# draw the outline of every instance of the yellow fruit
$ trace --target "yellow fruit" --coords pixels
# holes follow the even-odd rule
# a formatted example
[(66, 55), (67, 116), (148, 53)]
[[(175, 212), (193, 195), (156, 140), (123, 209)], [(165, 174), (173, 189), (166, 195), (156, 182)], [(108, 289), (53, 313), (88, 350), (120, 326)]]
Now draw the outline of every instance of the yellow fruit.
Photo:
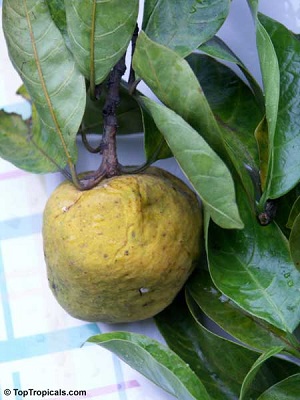
[(47, 203), (44, 214), (43, 227), (44, 250), (49, 282), (54, 295), (63, 308), (74, 317), (88, 321), (109, 322), (125, 322), (141, 320), (153, 316), (170, 304), (191, 273), (196, 259), (199, 255), (202, 226), (201, 210), (195, 194), (181, 181), (169, 173), (157, 168), (150, 168), (143, 174), (117, 176), (103, 181), (93, 189), (86, 191), (78, 191), (71, 182), (63, 182), (53, 193)]

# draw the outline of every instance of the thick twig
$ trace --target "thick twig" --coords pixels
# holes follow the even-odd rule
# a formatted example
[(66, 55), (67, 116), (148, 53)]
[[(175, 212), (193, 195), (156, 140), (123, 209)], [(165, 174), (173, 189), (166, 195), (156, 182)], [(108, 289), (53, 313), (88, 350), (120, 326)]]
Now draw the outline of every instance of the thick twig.
[(81, 178), (81, 190), (87, 190), (91, 189), (97, 185), (99, 183), (106, 177), (106, 173), (102, 168), (102, 163), (98, 170), (93, 172), (93, 173), (86, 174), (85, 176)]
[(103, 114), (104, 128), (101, 142), (97, 149), (90, 148), (88, 143), (84, 134), (82, 136), (84, 144), (93, 152), (97, 150), (101, 152), (102, 158), (100, 166), (97, 170), (86, 175), (80, 179), (81, 190), (87, 190), (92, 188), (98, 184), (102, 179), (120, 174), (120, 167), (118, 162), (116, 144), (117, 122), (116, 110), (120, 100), (119, 91), (121, 79), (126, 70), (125, 57), (125, 53), (124, 55), (115, 66), (110, 73), (107, 84), (108, 88), (105, 102), (102, 114)]
[(116, 143), (117, 123), (116, 109), (120, 101), (119, 91), (121, 79), (124, 74), (126, 69), (125, 58), (125, 54), (119, 61), (113, 69), (110, 74), (107, 85), (108, 85), (108, 90), (105, 103), (103, 109), (104, 128), (101, 146), (102, 148), (102, 168), (105, 170), (107, 178), (119, 174), (119, 165), (117, 155)]
[[(81, 131), (82, 139), (83, 143), (89, 152), (102, 154), (102, 159), (99, 168), (95, 171), (91, 172), (80, 178), (79, 185), (81, 190), (87, 190), (92, 188), (98, 184), (103, 179), (124, 173), (127, 168), (120, 165), (118, 161), (116, 143), (117, 125), (117, 119), (116, 110), (120, 100), (119, 91), (122, 77), (126, 70), (125, 53), (109, 74), (107, 85), (108, 88), (105, 102), (102, 113), (104, 125), (102, 139), (100, 145), (94, 149), (89, 143), (84, 130)], [(131, 86), (133, 91), (136, 86), (135, 74), (133, 69), (132, 62), (139, 30), (137, 23), (134, 32), (132, 36), (131, 63), (129, 79), (129, 88)], [(91, 97), (95, 99), (99, 99), (101, 95), (101, 85), (94, 85), (94, 81), (90, 80), (93, 87), (90, 87)], [(146, 168), (148, 163), (138, 168), (132, 168), (132, 173)]]

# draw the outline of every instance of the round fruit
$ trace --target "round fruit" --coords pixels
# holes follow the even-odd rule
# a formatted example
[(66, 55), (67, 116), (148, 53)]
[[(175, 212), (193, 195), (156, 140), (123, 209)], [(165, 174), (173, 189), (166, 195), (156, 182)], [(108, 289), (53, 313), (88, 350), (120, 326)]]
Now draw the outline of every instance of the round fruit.
[(194, 262), (199, 256), (202, 221), (200, 205), (196, 196), (183, 182), (169, 173), (158, 168), (149, 168), (145, 173), (117, 176), (103, 181), (93, 189), (86, 191), (78, 191), (71, 182), (63, 182), (53, 193), (47, 203), (44, 214), (43, 227), (44, 247), (49, 283), (54, 295), (63, 308), (74, 317), (88, 321), (109, 322), (125, 322), (141, 320), (153, 316), (170, 304), (193, 270)]

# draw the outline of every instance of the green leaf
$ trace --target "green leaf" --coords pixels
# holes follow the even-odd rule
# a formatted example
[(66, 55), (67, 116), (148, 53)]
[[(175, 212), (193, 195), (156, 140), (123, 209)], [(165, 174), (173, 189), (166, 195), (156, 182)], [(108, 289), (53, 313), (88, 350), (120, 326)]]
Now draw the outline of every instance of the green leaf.
[(75, 140), (78, 129), (82, 119), (85, 105), (85, 88), (84, 79), (75, 67), (75, 63), (71, 54), (66, 47), (61, 33), (52, 20), (46, 1), (36, 0), (19, 0), (13, 1), (3, 0), (3, 27), (11, 60), (22, 79), (32, 100), (35, 104), (40, 118), (43, 129), (51, 138), (52, 144), (56, 146), (56, 151), (64, 161), (61, 167), (75, 163), (77, 155)]
[(211, 39), (199, 46), (199, 50), (212, 57), (216, 58), (233, 63), (240, 66), (242, 69), (246, 68), (242, 62), (233, 52), (222, 39), (217, 36), (215, 36), (211, 38)]
[[(280, 77), (280, 93), (277, 120), (273, 141), (273, 165), (272, 174), (269, 178), (269, 196), (272, 198), (278, 198), (295, 186), (300, 179), (300, 163), (299, 159), (300, 143), (300, 125), (298, 116), (300, 112), (300, 78), (299, 73), (300, 51), (300, 41), (286, 27), (266, 16), (259, 14), (259, 20), (268, 34), (273, 45), (278, 61)], [(272, 82), (272, 84), (270, 96), (274, 96), (274, 89), (276, 82)]]
[(17, 94), (21, 96), (21, 97), (29, 102), (31, 102), (31, 99), (29, 94), (24, 84), (22, 84), (18, 89), (16, 93)]
[[(187, 62), (170, 49), (152, 42), (143, 31), (139, 36), (134, 57), (134, 67), (139, 75), (147, 84), (162, 102), (178, 114), (194, 128), (218, 154), (229, 167), (237, 170), (250, 196), (253, 197), (253, 180), (246, 170), (241, 155), (250, 153), (248, 149), (244, 153), (245, 147), (234, 132), (235, 127), (238, 126), (238, 132), (242, 133), (246, 132), (248, 139), (251, 135), (253, 142), (253, 134), (247, 129), (254, 124), (246, 113), (245, 100), (241, 101), (241, 106), (236, 102), (234, 91), (226, 90), (226, 96), (221, 96), (221, 103), (216, 102), (217, 96), (211, 96), (212, 108), (210, 106), (195, 74)], [(229, 122), (228, 118), (232, 117), (230, 107), (238, 111), (234, 116), (234, 124), (222, 127), (223, 117)], [(214, 83), (217, 79), (218, 70), (214, 75), (211, 84), (207, 83), (207, 92), (213, 93)], [(203, 69), (209, 76), (209, 68), (214, 62), (207, 57)], [(219, 126), (212, 109), (214, 105), (221, 116)], [(260, 112), (258, 106), (254, 105), (250, 108), (254, 111), (253, 122)], [(238, 82), (236, 76), (231, 73), (230, 78), (227, 68), (223, 73), (232, 82), (233, 78)], [(249, 104), (254, 101), (251, 93), (243, 83), (244, 90), (248, 90)], [(201, 60), (200, 56), (194, 55), (188, 58), (193, 65), (192, 60)], [(240, 127), (244, 124), (237, 123), (248, 121), (244, 130)], [(216, 84), (216, 90), (220, 89), (221, 79)], [(200, 76), (202, 69), (199, 65), (198, 71)], [(238, 112), (243, 110), (241, 119)], [(163, 62), (166, 68), (160, 68)], [(204, 78), (201, 82), (208, 82)], [(249, 166), (252, 174), (253, 169)]]
[(134, 333), (124, 332), (113, 332), (94, 336), (88, 339), (88, 342), (95, 343), (106, 349), (111, 351), (132, 367), (169, 393), (181, 400), (209, 400), (210, 398), (204, 386), (191, 369), (179, 356), (165, 346), (154, 340), (146, 336)]
[(210, 225), (207, 249), (210, 270), (213, 281), (219, 290), (245, 310), (251, 314), (266, 321), (280, 329), (286, 332), (292, 332), (300, 322), (300, 298), (299, 294), (300, 280), (300, 274), (294, 266), (289, 253), (288, 242), (276, 224), (272, 223), (267, 226), (260, 226), (242, 188), (237, 185), (237, 200), (242, 219), (245, 225), (244, 230), (225, 231), (213, 224)]
[(237, 228), (239, 229), (243, 227), (238, 211), (235, 200), (235, 193), (232, 178), (226, 166), (216, 153), (212, 150), (199, 134), (186, 122), (181, 117), (171, 110), (149, 99), (144, 98), (143, 102), (150, 112), (158, 128), (163, 134), (174, 156), (204, 203), (209, 212), (211, 217), (216, 223), (225, 228)]
[(293, 206), (297, 199), (300, 195), (300, 184), (298, 184), (298, 185), (286, 194), (278, 199), (272, 201), (276, 203), (277, 210), (275, 218), (275, 222), (277, 223), (281, 230), (288, 239), (289, 237), (291, 232), (290, 228), (287, 227), (287, 222), (290, 216)]
[(212, 57), (232, 63), (238, 66), (248, 81), (252, 90), (261, 109), (264, 111), (264, 100), (262, 91), (259, 85), (255, 79), (243, 63), (223, 41), (219, 37), (215, 36), (199, 47), (199, 50)]
[(261, 14), (257, 15), (257, 0), (248, 1), (251, 6), (257, 23), (257, 37), (258, 47), (265, 90), (267, 119), (269, 131), (269, 153), (268, 172), (266, 186), (262, 201), (263, 204), (267, 198), (278, 198), (287, 192), (296, 185), (300, 178), (297, 156), (300, 148), (300, 136), (296, 134), (299, 125), (297, 117), (299, 110), (298, 93), (300, 89), (300, 79), (298, 75), (298, 65), (300, 57), (300, 43), (297, 37), (281, 24)]
[(273, 386), (263, 393), (257, 400), (299, 400), (300, 377), (300, 374), (296, 374), (289, 377)]
[(291, 229), (292, 229), (293, 226), (296, 219), (300, 213), (300, 196), (299, 196), (294, 203), (290, 212), (288, 220), (286, 226)]
[(157, 160), (173, 157), (173, 155), (168, 145), (163, 136), (157, 127), (151, 115), (143, 104), (143, 102), (140, 102), (140, 105), (143, 118), (145, 149), (146, 157), (147, 162), (154, 162)]
[(259, 152), (260, 164), (260, 177), (262, 189), (263, 190), (265, 190), (268, 171), (269, 151), (268, 128), (265, 116), (260, 122), (257, 127), (255, 131), (255, 137), (256, 139)]
[(222, 338), (216, 336), (205, 329), (203, 325), (194, 320), (187, 307), (176, 301), (161, 313), (155, 317), (156, 324), (170, 348), (175, 352), (187, 363), (203, 383), (212, 399), (217, 400), (236, 400), (243, 380), (249, 369), (256, 359), (255, 354)]
[[(143, 125), (141, 111), (138, 102), (129, 94), (127, 89), (120, 85), (120, 102), (117, 108), (116, 112), (118, 123), (118, 134), (127, 134), (143, 132)], [(81, 129), (86, 133), (92, 133), (103, 134), (103, 116), (102, 111), (104, 106), (107, 90), (106, 86), (103, 85), (101, 93), (101, 97), (97, 100), (92, 100), (89, 95), (87, 95), (85, 112), (82, 123)]]
[(198, 80), (203, 90), (212, 111), (217, 121), (225, 133), (224, 140), (236, 150), (236, 157), (242, 157), (244, 163), (248, 165), (253, 169), (257, 169), (259, 164), (258, 154), (256, 141), (254, 137), (254, 132), (263, 115), (250, 89), (231, 69), (209, 57), (195, 53), (186, 58)]
[(225, 20), (229, 11), (230, 1), (228, 0), (196, 0), (179, 0), (175, 1), (169, 0), (145, 0), (144, 11), (143, 29), (151, 39), (172, 49), (182, 56), (185, 57), (214, 35), (219, 29)]
[[(290, 236), (289, 240), (291, 256), (293, 260), (294, 264), (299, 271), (300, 274), (300, 213), (295, 220), (293, 226)], [(294, 283), (292, 279), (289, 282), (290, 286)]]
[(274, 170), (273, 172), (274, 162), (274, 143), (278, 109), (279, 105), (280, 85), (280, 74), (278, 62), (274, 47), (270, 38), (270, 37), (258, 18), (257, 14), (258, 4), (258, 0), (247, 0), (252, 11), (256, 26), (256, 39), (259, 56), (262, 75), (265, 97), (266, 116), (268, 127), (268, 133), (269, 143), (268, 145), (269, 151), (268, 170), (266, 188), (261, 203), (261, 207), (264, 208), (265, 202), (270, 196), (270, 192), (271, 190), (270, 185), (273, 178)]
[(130, 41), (135, 28), (138, 13), (139, 1), (135, 0), (120, 1), (118, 0), (98, 1), (94, 0), (83, 1), (79, 0), (70, 0), (65, 2), (66, 9), (68, 30), (71, 48), (80, 70), (90, 82), (92, 90), (96, 84), (101, 83), (106, 77), (112, 68), (119, 60), (125, 52)]
[(223, 139), (228, 153), (235, 168), (238, 172), (239, 176), (253, 203), (255, 202), (255, 197), (259, 199), (260, 195), (260, 187), (259, 164), (257, 145), (254, 134), (256, 128), (263, 116), (262, 112), (251, 91), (247, 85), (229, 68), (209, 57), (195, 53), (186, 58), (189, 64), (197, 77), (222, 132)]
[(243, 382), (241, 389), (239, 400), (244, 400), (249, 397), (247, 397), (248, 392), (251, 387), (251, 385), (263, 364), (270, 358), (276, 355), (282, 351), (283, 347), (272, 347), (267, 351), (260, 356), (255, 362), (246, 376)]
[(292, 354), (298, 355), (290, 343), (287, 334), (262, 320), (257, 318), (246, 312), (225, 296), (216, 288), (212, 281), (208, 272), (202, 270), (196, 270), (187, 284), (187, 289), (190, 294), (204, 313), (224, 330), (235, 338), (251, 347), (260, 351), (266, 351), (271, 347), (284, 346), (286, 350)]
[(40, 135), (35, 135), (35, 129), (31, 129), (31, 121), (24, 121), (20, 115), (13, 113), (10, 114), (0, 109), (0, 157), (12, 163), (19, 168), (35, 173), (42, 173), (53, 172), (58, 170), (57, 166), (48, 159), (39, 149), (38, 147), (44, 145), (40, 143)]
[[(191, 368), (198, 376), (205, 386), (210, 396), (215, 400), (237, 400), (239, 395), (240, 389), (246, 375), (258, 357), (256, 353), (236, 343), (226, 340), (207, 330), (200, 321), (201, 315), (198, 308), (187, 294), (188, 305), (193, 315), (193, 317), (182, 299), (178, 298), (167, 308), (161, 313), (154, 318), (169, 347), (179, 355), (183, 360), (189, 364)], [(297, 368), (293, 365), (279, 359), (279, 364), (270, 359), (261, 369), (251, 387), (252, 398), (257, 398), (265, 389), (279, 380), (285, 378), (290, 373), (294, 373)]]
[(67, 23), (66, 18), (65, 1), (63, 0), (46, 0), (47, 5), (48, 5), (51, 16), (56, 25), (59, 29), (65, 38), (67, 38)]
[[(188, 63), (181, 57), (171, 50), (150, 40), (144, 32), (141, 32), (138, 38), (133, 60), (133, 66), (138, 75), (142, 78), (158, 98), (167, 106), (177, 113), (197, 131), (199, 132), (212, 148), (220, 154), (226, 154), (222, 136), (217, 123), (196, 77)], [(164, 64), (164, 68), (160, 67)]]

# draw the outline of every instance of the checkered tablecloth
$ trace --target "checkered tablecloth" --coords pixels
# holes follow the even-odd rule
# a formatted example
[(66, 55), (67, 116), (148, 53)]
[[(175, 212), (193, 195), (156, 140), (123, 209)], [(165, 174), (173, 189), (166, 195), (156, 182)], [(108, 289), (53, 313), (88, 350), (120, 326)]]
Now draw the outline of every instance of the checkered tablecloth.
[[(12, 400), (22, 398), (21, 390), (86, 390), (88, 398), (114, 400), (161, 400), (173, 398), (121, 361), (111, 353), (95, 345), (82, 345), (91, 335), (114, 330), (127, 330), (146, 334), (158, 340), (162, 340), (152, 320), (134, 324), (114, 325), (87, 323), (72, 318), (59, 306), (48, 287), (42, 245), (41, 227), (43, 210), (48, 196), (62, 178), (57, 174), (45, 176), (30, 174), (16, 168), (10, 163), (0, 159), (0, 399), (5, 398)], [(30, 111), (28, 105), (14, 94), (22, 82), (9, 62), (1, 26), (0, 37), (0, 107), (10, 111), (16, 111), (28, 116)], [(40, 397), (27, 395), (26, 399), (36, 399)], [(54, 396), (50, 399), (67, 398), (62, 396)], [(11, 396), (5, 395), (7, 389), (11, 390)]]

